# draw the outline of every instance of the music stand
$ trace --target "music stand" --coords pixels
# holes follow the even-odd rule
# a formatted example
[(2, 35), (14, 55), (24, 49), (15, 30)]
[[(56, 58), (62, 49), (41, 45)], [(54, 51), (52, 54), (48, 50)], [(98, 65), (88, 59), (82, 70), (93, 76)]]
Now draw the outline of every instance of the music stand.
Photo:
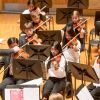
[(59, 24), (65, 24), (71, 20), (71, 15), (74, 10), (75, 10), (79, 11), (80, 15), (83, 15), (83, 10), (82, 9), (72, 8), (57, 8), (56, 11), (56, 23)]
[(78, 8), (87, 9), (89, 5), (89, 0), (68, 0), (68, 7), (73, 7)]
[(51, 8), (52, 6), (52, 0), (35, 0), (35, 1), (40, 8), (44, 7), (45, 5), (46, 7), (47, 8)]
[(52, 30), (48, 31), (38, 31), (37, 33), (40, 39), (41, 37), (43, 44), (50, 45), (52, 46), (55, 41), (61, 42), (61, 38), (62, 40), (61, 35), (61, 31), (59, 30)]
[(52, 0), (35, 0), (36, 4), (41, 8), (45, 6), (47, 7), (42, 11), (45, 11), (46, 13), (49, 12), (49, 8), (53, 7), (52, 6)]
[(24, 24), (27, 22), (32, 21), (32, 19), (30, 15), (31, 14), (20, 14), (20, 29), (23, 30), (24, 28)]
[(30, 55), (29, 58), (34, 59), (40, 60), (41, 61), (45, 61), (47, 58), (48, 57), (50, 56), (50, 52), (51, 46), (49, 45), (35, 45), (29, 44), (31, 45), (27, 45), (25, 46), (26, 52)]
[[(20, 28), (23, 32), (24, 26), (24, 25), (27, 21), (28, 22), (32, 21), (31, 15), (29, 14), (20, 14)], [(45, 21), (46, 20), (45, 16), (40, 15), (42, 21)]]
[(96, 83), (99, 83), (99, 80), (93, 68), (90, 66), (83, 64), (81, 64), (73, 62), (68, 62), (68, 64), (71, 69), (71, 71), (73, 75), (76, 79), (82, 80), (82, 85), (84, 80), (85, 81)]
[(39, 60), (25, 59), (13, 59), (12, 64), (13, 76), (18, 79), (26, 79), (27, 80), (39, 78), (43, 76), (42, 72), (41, 63)]

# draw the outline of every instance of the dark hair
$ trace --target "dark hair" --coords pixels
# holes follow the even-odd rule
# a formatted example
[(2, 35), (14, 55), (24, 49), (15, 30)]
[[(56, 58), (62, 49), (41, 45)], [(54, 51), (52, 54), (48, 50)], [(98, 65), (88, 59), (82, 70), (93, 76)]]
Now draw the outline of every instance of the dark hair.
[(35, 1), (33, 0), (28, 0), (27, 5), (34, 4), (32, 5), (36, 5)]
[(17, 43), (18, 45), (19, 42), (17, 38), (15, 37), (10, 37), (7, 42), (8, 45), (11, 45), (13, 43)]
[[(66, 32), (73, 38), (76, 34), (71, 26), (66, 28)], [(63, 47), (67, 42), (68, 44), (69, 40), (67, 40), (66, 35), (67, 34), (64, 34), (63, 39)]]
[[(62, 54), (62, 48), (59, 42), (57, 41), (55, 41), (52, 47), (58, 50), (60, 54), (61, 52)], [(50, 58), (54, 57), (53, 56), (51, 52), (50, 53)]]

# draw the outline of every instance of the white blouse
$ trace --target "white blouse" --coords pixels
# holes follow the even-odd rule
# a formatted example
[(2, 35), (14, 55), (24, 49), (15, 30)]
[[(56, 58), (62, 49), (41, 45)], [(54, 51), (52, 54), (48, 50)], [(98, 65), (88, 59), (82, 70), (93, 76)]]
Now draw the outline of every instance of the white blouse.
[[(62, 78), (66, 77), (65, 67), (66, 61), (64, 57), (65, 56), (61, 56), (61, 60), (60, 60), (58, 69), (56, 71), (55, 68), (54, 68), (52, 63), (50, 64), (50, 68), (48, 70), (48, 76), (51, 77)], [(47, 61), (45, 64), (47, 65)]]
[(78, 51), (73, 50), (75, 49), (69, 48), (66, 46), (66, 47), (63, 51), (63, 53), (67, 61), (75, 62), (79, 63), (80, 55), (80, 51), (81, 45), (79, 40), (77, 40), (77, 44), (78, 42), (77, 46), (74, 47), (78, 49)]

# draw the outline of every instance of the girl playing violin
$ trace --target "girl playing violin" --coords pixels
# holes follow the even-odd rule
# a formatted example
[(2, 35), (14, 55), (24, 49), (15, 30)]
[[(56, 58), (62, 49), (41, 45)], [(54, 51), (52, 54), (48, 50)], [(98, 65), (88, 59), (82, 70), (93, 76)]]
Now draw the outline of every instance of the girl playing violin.
[[(2, 82), (0, 84), (0, 94), (2, 94), (2, 96), (3, 100), (4, 100), (4, 89), (5, 89), (7, 85), (17, 84), (21, 84), (21, 83), (25, 82), (25, 80), (17, 79), (16, 80), (10, 72), (10, 67), (8, 67), (11, 62), (10, 62), (12, 54), (7, 55), (9, 56), (2, 56), (4, 57), (0, 59), (0, 70), (3, 66), (5, 70), (6, 69), (4, 72), (4, 74)], [(18, 46), (19, 42), (17, 38), (13, 37), (9, 38), (7, 42), (10, 49), (14, 49), (12, 48), (16, 47), (18, 48), (14, 48), (17, 49), (18, 49), (18, 50), (16, 50), (16, 53), (19, 51), (18, 47)]]
[[(79, 63), (80, 54), (80, 50), (81, 46), (80, 41), (76, 38), (74, 38), (75, 34), (75, 33), (71, 27), (67, 28), (63, 38), (63, 45), (64, 47), (67, 43), (68, 44), (63, 50), (63, 54), (66, 60), (66, 61), (75, 62)], [(68, 98), (72, 96), (72, 91), (73, 93), (72, 89), (72, 85), (71, 72), (70, 68), (67, 64), (67, 81), (70, 83), (68, 84), (70, 85), (66, 86), (67, 96)], [(73, 39), (72, 41), (70, 40)]]
[[(65, 32), (67, 27), (72, 27), (76, 34), (80, 33), (79, 37), (78, 35), (78, 40), (80, 41), (81, 45), (81, 51), (83, 51), (84, 50), (85, 42), (86, 26), (86, 23), (80, 24), (84, 21), (82, 20), (84, 19), (80, 18), (80, 15), (78, 11), (73, 11), (71, 18), (72, 21), (67, 24), (64, 28), (64, 30)], [(77, 28), (76, 29), (76, 27), (77, 27)]]
[[(45, 64), (48, 69), (48, 77), (49, 77), (44, 86), (43, 93), (43, 100), (48, 100), (50, 94), (53, 93), (59, 93), (64, 90), (65, 86), (65, 76), (66, 78), (65, 66), (66, 62), (64, 56), (62, 55), (57, 55), (62, 52), (62, 49), (60, 43), (56, 41), (55, 43), (54, 41), (54, 44), (51, 49), (50, 56), (51, 57), (47, 59), (50, 59), (46, 61)], [(54, 57), (56, 58), (53, 58)]]
[[(47, 30), (47, 26), (46, 26), (46, 23), (42, 25), (41, 25), (43, 22), (42, 16), (38, 13), (33, 11), (30, 14), (33, 22), (33, 28), (35, 29), (35, 28), (37, 28), (38, 26), (40, 26), (37, 30), (42, 30), (43, 31), (43, 30)], [(40, 25), (41, 25), (41, 26)]]
[(38, 45), (42, 43), (42, 41), (39, 37), (38, 39), (38, 35), (35, 33), (33, 33), (33, 23), (32, 22), (28, 22), (24, 24), (24, 29), (22, 33), (20, 34), (19, 39), (19, 45), (22, 46), (26, 43), (29, 42), (29, 44)]
[(41, 11), (39, 7), (38, 7), (36, 2), (33, 0), (28, 0), (27, 4), (28, 8), (27, 10), (23, 10), (25, 11), (21, 14), (30, 14), (32, 10), (33, 11), (34, 11), (38, 13), (39, 14), (45, 15), (45, 12)]
[[(63, 46), (66, 45), (68, 43), (68, 46), (66, 46), (66, 48), (64, 48), (64, 50), (63, 50), (64, 52), (63, 53), (67, 61), (76, 62), (79, 63), (80, 49), (81, 47), (80, 41), (77, 38), (74, 38), (75, 35), (75, 33), (71, 27), (68, 28), (67, 31), (65, 32), (65, 34), (64, 34), (64, 38), (63, 38)], [(73, 41), (69, 42), (71, 39), (73, 39)], [(74, 38), (74, 39), (73, 38)], [(69, 42), (69, 43), (68, 42)]]

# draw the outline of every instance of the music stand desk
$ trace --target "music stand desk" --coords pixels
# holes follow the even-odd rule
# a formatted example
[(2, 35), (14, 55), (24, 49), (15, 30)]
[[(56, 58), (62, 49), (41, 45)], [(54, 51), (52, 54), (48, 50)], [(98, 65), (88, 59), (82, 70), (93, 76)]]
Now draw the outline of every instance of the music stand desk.
[(39, 60), (27, 59), (13, 59), (12, 64), (13, 76), (17, 79), (24, 79), (29, 80), (39, 78), (43, 76), (41, 65), (41, 62)]
[(62, 41), (61, 34), (61, 30), (52, 30), (48, 31), (38, 31), (37, 33), (40, 39), (41, 38), (43, 42), (43, 44), (50, 45), (54, 45), (52, 44), (56, 41), (61, 42)]
[(68, 64), (71, 69), (71, 71), (73, 75), (76, 79), (82, 80), (82, 85), (84, 80), (85, 81), (96, 83), (99, 83), (99, 80), (96, 74), (96, 73), (92, 67), (85, 64), (81, 64), (73, 62), (68, 62)]
[(32, 59), (36, 59), (41, 61), (45, 61), (50, 55), (50, 51), (51, 47), (50, 45), (36, 45), (30, 44), (25, 46), (26, 52), (30, 55), (29, 58)]

